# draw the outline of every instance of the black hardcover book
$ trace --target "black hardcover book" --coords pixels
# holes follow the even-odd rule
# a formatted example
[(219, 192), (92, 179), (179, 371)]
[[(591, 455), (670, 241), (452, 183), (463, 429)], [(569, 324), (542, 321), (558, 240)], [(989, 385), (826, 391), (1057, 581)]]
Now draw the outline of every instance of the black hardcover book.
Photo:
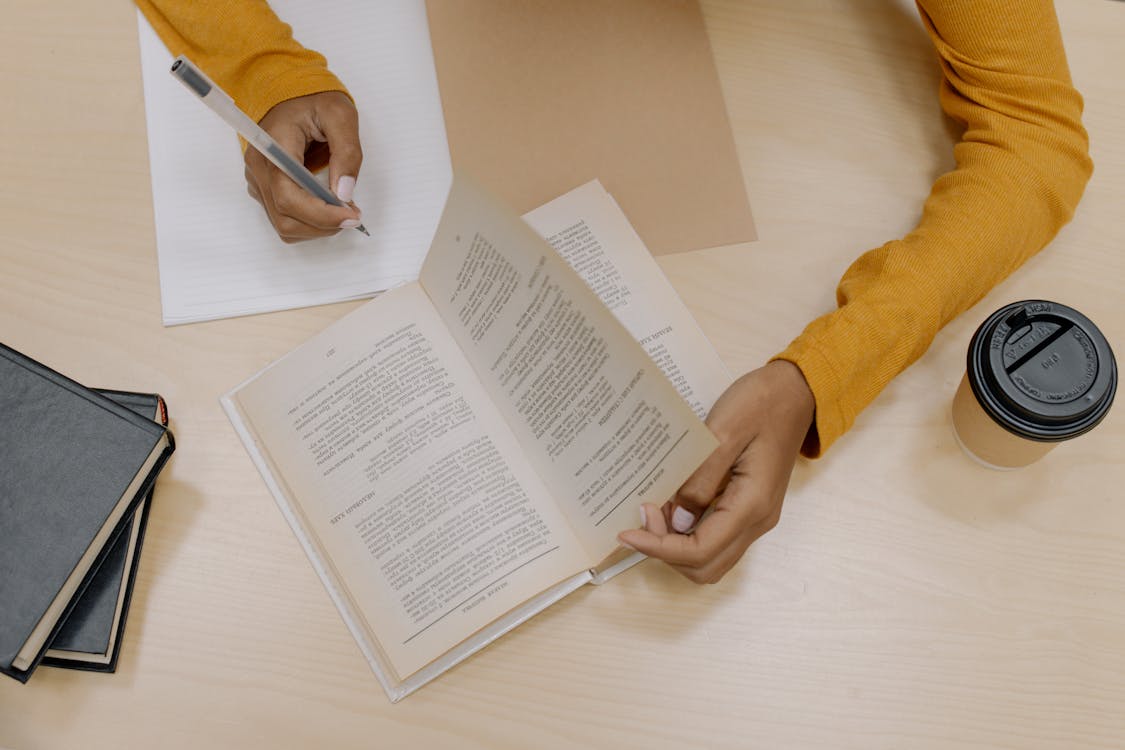
[[(129, 609), (153, 492), (148, 494), (127, 518), (108, 552), (49, 645), (40, 665), (100, 672), (115, 672)], [(168, 421), (165, 403), (160, 395), (97, 389), (102, 394), (146, 417), (166, 426)]]
[(0, 672), (22, 682), (26, 681), (101, 561), (108, 553), (112, 539), (148, 492), (174, 448), (173, 436), (167, 428), (5, 346), (0, 343)]

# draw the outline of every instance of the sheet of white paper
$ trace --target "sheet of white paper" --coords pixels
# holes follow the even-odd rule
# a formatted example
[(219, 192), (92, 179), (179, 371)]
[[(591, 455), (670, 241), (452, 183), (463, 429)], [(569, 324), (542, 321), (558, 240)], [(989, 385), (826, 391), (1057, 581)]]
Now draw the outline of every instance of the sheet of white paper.
[(348, 87), (359, 107), (364, 160), (355, 195), (371, 238), (350, 230), (328, 239), (286, 245), (276, 235), (259, 205), (247, 195), (238, 136), (168, 73), (173, 58), (139, 12), (139, 30), (164, 325), (170, 325), (363, 298), (416, 277), (440, 217), (451, 179), (451, 166), (424, 5), (420, 0), (336, 0), (329, 11), (322, 3), (276, 0), (271, 5), (303, 45), (326, 54), (330, 67)]

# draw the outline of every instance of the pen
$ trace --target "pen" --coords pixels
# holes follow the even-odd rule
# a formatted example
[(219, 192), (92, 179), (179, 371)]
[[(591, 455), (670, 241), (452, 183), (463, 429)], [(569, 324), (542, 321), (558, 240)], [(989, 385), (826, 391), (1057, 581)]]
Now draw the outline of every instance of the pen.
[[(332, 206), (343, 206), (347, 205), (320, 183), (304, 165), (286, 152), (270, 135), (238, 108), (231, 97), (215, 84), (187, 58), (181, 55), (173, 62), (170, 72), (242, 136), (245, 140), (291, 179), (308, 192)], [(355, 228), (366, 235), (370, 236), (364, 225)]]

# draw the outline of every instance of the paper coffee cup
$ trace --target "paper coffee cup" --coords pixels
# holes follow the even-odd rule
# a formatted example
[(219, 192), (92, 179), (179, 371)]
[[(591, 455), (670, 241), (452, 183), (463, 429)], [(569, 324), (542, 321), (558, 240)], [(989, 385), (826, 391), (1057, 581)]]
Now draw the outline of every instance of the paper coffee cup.
[(955, 395), (952, 410), (954, 431), (959, 443), (968, 455), (991, 468), (1010, 469), (1032, 464), (1058, 444), (1092, 430), (1107, 413), (1115, 395), (1117, 380), (1116, 362), (1106, 338), (1090, 320), (1069, 306), (1041, 300), (1015, 302), (994, 312), (976, 331), (968, 348), (966, 372)]

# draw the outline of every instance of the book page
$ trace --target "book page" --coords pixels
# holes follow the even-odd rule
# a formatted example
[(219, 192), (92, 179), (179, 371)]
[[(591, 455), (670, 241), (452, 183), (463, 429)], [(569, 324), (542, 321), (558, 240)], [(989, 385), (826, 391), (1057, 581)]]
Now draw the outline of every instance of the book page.
[(328, 3), (273, 0), (270, 5), (303, 45), (326, 54), (331, 69), (350, 91), (359, 110), (360, 135), (365, 156), (354, 194), (370, 236), (347, 230), (332, 237), (287, 245), (278, 237), (259, 204), (248, 196), (238, 135), (168, 73), (173, 58), (138, 10), (138, 22), (163, 319), (169, 325), (362, 298), (417, 277), (445, 199), (452, 172), (424, 5), (416, 0), (334, 0)]
[(595, 564), (616, 548), (616, 533), (638, 524), (638, 507), (643, 501), (663, 502), (714, 448), (717, 442), (636, 341), (574, 271), (525, 222), (462, 175), (456, 175), (420, 281), (501, 413), (506, 417), (526, 456), (549, 488)]
[(326, 559), (401, 678), (413, 673), (503, 613), (586, 566), (580, 548), (542, 483), (522, 458), (519, 445), (485, 393), (418, 284), (411, 284), (391, 291), (356, 310), (269, 367), (233, 394), (245, 421), (250, 425), (294, 507), (327, 553)]
[(699, 417), (704, 419), (716, 400), (732, 382), (729, 372), (611, 195), (606, 192), (599, 181), (594, 180), (524, 215), (525, 221), (544, 237), (585, 281), (656, 363)]

